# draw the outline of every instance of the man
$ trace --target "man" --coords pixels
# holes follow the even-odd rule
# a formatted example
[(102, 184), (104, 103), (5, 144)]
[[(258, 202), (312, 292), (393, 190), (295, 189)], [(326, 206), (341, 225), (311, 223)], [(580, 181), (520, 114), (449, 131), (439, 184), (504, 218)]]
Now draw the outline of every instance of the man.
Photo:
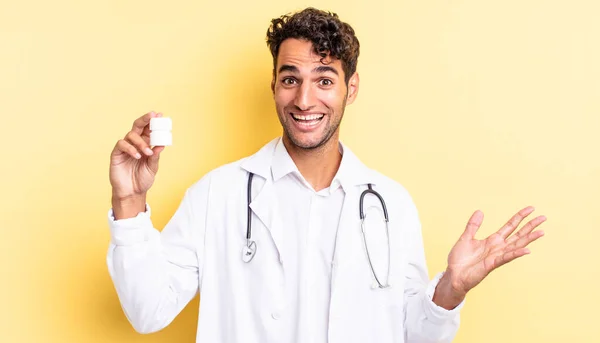
[(136, 330), (143, 333), (155, 332), (167, 326), (199, 291), (201, 295), (197, 342), (450, 342), (458, 330), (460, 309), (467, 293), (496, 268), (528, 253), (527, 245), (543, 235), (536, 227), (546, 219), (542, 216), (535, 218), (511, 235), (533, 208), (527, 207), (515, 215), (496, 233), (482, 241), (473, 239), (484, 217), (478, 210), (469, 220), (466, 229), (449, 254), (447, 269), (429, 282), (418, 215), (410, 196), (398, 183), (364, 166), (352, 152), (339, 142), (339, 127), (346, 106), (355, 101), (359, 87), (359, 77), (356, 71), (359, 43), (352, 28), (333, 14), (309, 8), (300, 12), (273, 20), (267, 34), (267, 43), (272, 53), (274, 66), (271, 86), (278, 116), (283, 128), (283, 135), (269, 143), (254, 155), (213, 170), (188, 189), (177, 211), (161, 233), (153, 228), (146, 196), (157, 174), (159, 157), (164, 147), (149, 147), (149, 120), (162, 115), (151, 112), (136, 120), (131, 131), (115, 147), (111, 155), (110, 179), (113, 190), (112, 208), (109, 212), (111, 240), (107, 261), (109, 270), (125, 313)]

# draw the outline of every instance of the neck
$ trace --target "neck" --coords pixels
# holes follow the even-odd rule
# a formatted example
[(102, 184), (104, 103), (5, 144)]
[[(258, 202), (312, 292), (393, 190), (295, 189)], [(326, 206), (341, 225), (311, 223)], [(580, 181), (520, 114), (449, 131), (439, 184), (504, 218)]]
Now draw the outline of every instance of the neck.
[(294, 145), (286, 135), (283, 136), (283, 142), (290, 156), (301, 174), (308, 183), (312, 186), (315, 191), (319, 191), (330, 186), (333, 179), (337, 172), (341, 162), (342, 156), (339, 150), (339, 134), (336, 132), (323, 146), (313, 149), (303, 149)]

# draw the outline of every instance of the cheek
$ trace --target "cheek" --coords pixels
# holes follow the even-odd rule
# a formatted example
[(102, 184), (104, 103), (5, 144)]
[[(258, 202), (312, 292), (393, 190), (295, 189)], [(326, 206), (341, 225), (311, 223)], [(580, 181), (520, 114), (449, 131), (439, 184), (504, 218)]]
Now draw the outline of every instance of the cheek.
[(274, 93), (274, 101), (277, 108), (282, 108), (287, 106), (294, 101), (294, 96), (292, 92), (285, 90), (280, 90), (276, 89)]
[(344, 102), (345, 96), (345, 92), (341, 92), (336, 90), (337, 91), (330, 91), (324, 92), (319, 96), (319, 100), (329, 108), (337, 111), (338, 110), (342, 107)]
[(276, 96), (274, 98), (275, 107), (278, 113), (278, 114), (282, 114), (282, 113), (287, 106), (287, 102), (283, 98)]

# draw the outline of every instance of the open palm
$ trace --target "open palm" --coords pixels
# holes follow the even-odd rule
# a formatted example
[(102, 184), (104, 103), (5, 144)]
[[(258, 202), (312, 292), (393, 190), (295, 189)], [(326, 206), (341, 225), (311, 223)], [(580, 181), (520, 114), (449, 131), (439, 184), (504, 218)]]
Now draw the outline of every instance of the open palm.
[(501, 229), (483, 240), (475, 240), (475, 235), (484, 220), (482, 211), (476, 211), (471, 217), (463, 234), (452, 249), (448, 257), (448, 268), (451, 272), (453, 288), (458, 292), (464, 294), (477, 285), (493, 270), (513, 260), (529, 253), (528, 245), (545, 234), (542, 230), (533, 230), (547, 219), (543, 216), (539, 216), (530, 221), (513, 235), (511, 235), (524, 219), (534, 211), (534, 207), (526, 207), (513, 216)]

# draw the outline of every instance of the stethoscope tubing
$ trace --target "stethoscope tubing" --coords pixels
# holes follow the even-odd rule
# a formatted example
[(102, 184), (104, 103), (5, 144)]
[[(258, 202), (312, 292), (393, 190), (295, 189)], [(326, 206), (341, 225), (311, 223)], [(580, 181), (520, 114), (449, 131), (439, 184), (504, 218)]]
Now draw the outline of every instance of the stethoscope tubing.
[[(376, 191), (372, 189), (372, 185), (368, 183), (368, 188), (361, 193), (359, 204), (359, 214), (361, 222), (361, 228), (365, 249), (372, 274), (379, 288), (386, 288), (390, 286), (389, 282), (391, 250), (389, 232), (389, 219), (386, 205), (382, 196)], [(366, 238), (364, 223), (366, 217), (364, 213), (364, 197), (368, 194), (372, 194), (378, 198), (383, 209), (385, 221), (387, 241), (388, 241), (388, 263), (387, 274), (385, 284), (382, 283), (377, 276), (371, 259)], [(256, 242), (251, 239), (251, 227), (252, 211), (250, 206), (252, 197), (252, 182), (254, 174), (250, 172), (248, 177), (247, 192), (247, 221), (246, 244), (243, 250), (243, 261), (249, 263), (254, 258), (256, 251)]]

